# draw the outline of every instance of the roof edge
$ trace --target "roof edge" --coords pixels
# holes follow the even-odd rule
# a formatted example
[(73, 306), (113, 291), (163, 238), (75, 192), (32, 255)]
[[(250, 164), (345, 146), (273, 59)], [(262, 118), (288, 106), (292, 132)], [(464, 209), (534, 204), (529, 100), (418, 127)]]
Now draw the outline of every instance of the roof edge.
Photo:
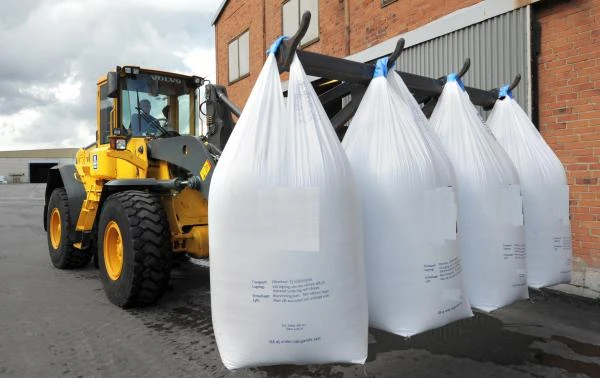
[(217, 22), (226, 6), (228, 4), (228, 0), (222, 0), (222, 1), (217, 11), (213, 17), (211, 21), (211, 25), (214, 26), (216, 22)]
[(54, 148), (34, 149), (8, 150), (4, 151), (0, 151), (0, 158), (26, 158), (30, 159), (43, 158), (52, 159), (69, 158), (73, 158), (79, 149), (80, 148), (74, 147), (76, 148)]

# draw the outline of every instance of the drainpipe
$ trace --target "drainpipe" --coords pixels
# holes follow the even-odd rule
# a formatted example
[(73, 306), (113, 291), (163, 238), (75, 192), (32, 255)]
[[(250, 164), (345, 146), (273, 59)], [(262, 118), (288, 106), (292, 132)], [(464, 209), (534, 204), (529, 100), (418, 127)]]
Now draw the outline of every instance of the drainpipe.
[(344, 27), (345, 49), (345, 56), (351, 55), (350, 54), (350, 12), (349, 7), (348, 0), (344, 0)]
[(266, 39), (266, 9), (265, 2), (267, 1), (262, 1), (262, 26), (263, 44), (263, 48), (262, 50), (263, 52), (267, 50)]
[(541, 25), (538, 19), (536, 6), (530, 5), (531, 44), (530, 60), (531, 72), (531, 118), (533, 123), (539, 131), (540, 126), (539, 107), (539, 81), (538, 64), (539, 62), (538, 57), (541, 52)]

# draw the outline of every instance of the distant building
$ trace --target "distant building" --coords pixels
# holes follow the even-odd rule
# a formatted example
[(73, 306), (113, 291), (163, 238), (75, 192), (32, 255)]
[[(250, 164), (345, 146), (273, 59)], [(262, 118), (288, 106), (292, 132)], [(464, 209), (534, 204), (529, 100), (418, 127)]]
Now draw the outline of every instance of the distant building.
[(71, 164), (75, 162), (75, 155), (78, 149), (76, 148), (64, 148), (60, 149), (46, 149), (30, 150), (0, 151), (0, 176), (4, 176), (9, 183), (46, 183), (48, 169), (58, 164)]
[[(471, 58), (471, 68), (464, 78), (466, 85), (483, 89), (495, 88), (510, 82), (518, 72), (524, 77), (514, 94), (566, 167), (569, 181), (574, 254), (574, 283), (590, 286), (600, 292), (600, 21), (600, 0), (456, 0), (434, 1), (412, 0), (298, 0), (276, 1), (250, 0), (223, 0), (214, 18), (217, 71), (217, 82), (226, 86), (230, 98), (240, 106), (244, 105), (265, 60), (265, 52), (278, 35), (292, 35), (297, 29), (301, 15), (306, 9), (312, 12), (311, 25), (302, 43), (304, 49), (363, 62), (369, 62), (391, 53), (399, 36), (406, 39), (406, 48), (397, 63), (398, 70), (439, 78), (460, 68), (465, 57)], [(316, 80), (314, 85), (318, 92), (327, 86), (327, 82)]]

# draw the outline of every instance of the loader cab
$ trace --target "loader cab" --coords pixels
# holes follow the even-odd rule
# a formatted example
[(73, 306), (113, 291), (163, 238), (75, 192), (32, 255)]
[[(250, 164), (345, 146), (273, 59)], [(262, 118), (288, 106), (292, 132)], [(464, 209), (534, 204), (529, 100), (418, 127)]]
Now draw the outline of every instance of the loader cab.
[(130, 66), (117, 67), (117, 69), (98, 81), (98, 134), (97, 141), (98, 145), (113, 143), (112, 139), (149, 138), (159, 138), (180, 135), (197, 135), (198, 129), (198, 119), (196, 111), (198, 107), (198, 89), (204, 82), (203, 78)]

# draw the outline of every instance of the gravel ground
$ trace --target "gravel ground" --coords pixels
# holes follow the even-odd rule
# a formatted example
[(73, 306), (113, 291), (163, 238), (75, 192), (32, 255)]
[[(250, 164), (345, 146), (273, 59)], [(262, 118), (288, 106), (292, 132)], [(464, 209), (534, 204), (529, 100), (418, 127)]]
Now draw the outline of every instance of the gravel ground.
[(519, 302), (490, 314), (477, 313), (475, 317), (407, 339), (371, 329), (368, 361), (365, 365), (346, 365), (282, 366), (228, 371), (221, 363), (212, 331), (208, 267), (191, 262), (180, 262), (173, 271), (170, 290), (157, 306), (141, 310), (122, 310), (112, 305), (104, 295), (97, 270), (90, 266), (82, 270), (64, 271), (54, 269), (49, 260), (42, 218), (44, 185), (0, 185), (0, 377), (123, 377), (138, 376), (161, 377), (185, 376), (204, 377), (301, 377), (305, 376), (346, 377), (600, 377), (600, 306), (598, 302), (544, 292), (532, 292), (532, 299)]

